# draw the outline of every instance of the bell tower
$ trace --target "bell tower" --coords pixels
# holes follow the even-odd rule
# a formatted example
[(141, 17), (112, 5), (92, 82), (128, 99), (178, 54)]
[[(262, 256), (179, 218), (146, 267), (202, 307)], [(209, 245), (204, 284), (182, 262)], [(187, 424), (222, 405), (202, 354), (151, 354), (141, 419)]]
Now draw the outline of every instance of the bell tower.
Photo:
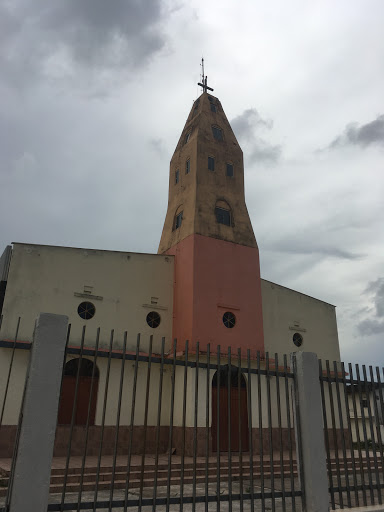
[(193, 105), (170, 163), (168, 208), (158, 252), (175, 255), (175, 263), (173, 336), (178, 339), (179, 347), (187, 338), (192, 346), (198, 340), (203, 351), (209, 342), (213, 352), (219, 344), (224, 351), (229, 345), (233, 349), (243, 347), (264, 351), (260, 274), (258, 249), (245, 202), (243, 154), (218, 98), (208, 93), (207, 79), (203, 75), (202, 86), (203, 92)]

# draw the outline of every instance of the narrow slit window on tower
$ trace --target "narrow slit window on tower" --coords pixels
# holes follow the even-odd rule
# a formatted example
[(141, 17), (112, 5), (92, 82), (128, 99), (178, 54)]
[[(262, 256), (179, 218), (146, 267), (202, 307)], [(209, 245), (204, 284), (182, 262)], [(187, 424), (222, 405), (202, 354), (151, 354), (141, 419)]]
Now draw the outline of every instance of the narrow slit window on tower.
[(185, 171), (187, 175), (190, 171), (190, 162), (189, 158), (186, 162), (186, 169)]
[(178, 213), (175, 218), (175, 223), (174, 228), (175, 230), (181, 227), (183, 216), (183, 212)]
[(191, 132), (188, 132), (185, 138), (185, 144), (189, 141), (191, 134)]
[(179, 170), (176, 170), (175, 175), (175, 184), (178, 184), (179, 182)]
[(215, 126), (212, 126), (212, 130), (214, 138), (219, 141), (222, 141), (223, 139), (223, 135), (222, 131), (219, 127)]
[(232, 163), (227, 163), (226, 168), (226, 176), (231, 177), (235, 176), (234, 175), (233, 163), (232, 165)]
[(217, 207), (215, 209), (215, 213), (217, 222), (225, 225), (230, 226), (231, 224), (231, 213), (230, 211), (223, 208)]
[(210, 108), (212, 112), (216, 113), (217, 111), (216, 105), (215, 104), (211, 102), (210, 104)]
[(215, 170), (215, 162), (213, 157), (208, 157), (208, 170), (213, 171)]

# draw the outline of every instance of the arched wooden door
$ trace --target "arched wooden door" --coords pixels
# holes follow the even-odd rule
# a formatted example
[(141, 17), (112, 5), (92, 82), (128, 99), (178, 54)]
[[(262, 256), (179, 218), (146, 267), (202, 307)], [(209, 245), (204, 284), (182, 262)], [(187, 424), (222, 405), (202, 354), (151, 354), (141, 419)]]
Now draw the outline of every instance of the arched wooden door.
[(66, 363), (64, 373), (60, 401), (58, 417), (58, 424), (66, 425), (71, 424), (73, 407), (76, 393), (76, 381), (79, 370), (79, 376), (74, 425), (86, 425), (87, 421), (88, 409), (90, 403), (89, 425), (94, 425), (95, 421), (96, 404), (99, 379), (99, 372), (98, 368), (94, 366), (93, 362), (87, 359), (82, 359), (80, 364), (80, 359), (72, 359)]
[[(244, 377), (237, 367), (231, 366), (231, 372), (228, 366), (223, 366), (220, 371), (220, 378), (217, 370), (212, 381), (212, 447), (213, 451), (217, 451), (217, 441), (219, 435), (219, 450), (224, 452), (228, 451), (229, 443), (229, 428), (230, 426), (231, 450), (236, 451), (240, 450), (240, 439), (241, 441), (241, 451), (249, 451), (249, 439), (247, 397), (246, 381)], [(218, 416), (218, 400), (219, 402), (219, 419)]]

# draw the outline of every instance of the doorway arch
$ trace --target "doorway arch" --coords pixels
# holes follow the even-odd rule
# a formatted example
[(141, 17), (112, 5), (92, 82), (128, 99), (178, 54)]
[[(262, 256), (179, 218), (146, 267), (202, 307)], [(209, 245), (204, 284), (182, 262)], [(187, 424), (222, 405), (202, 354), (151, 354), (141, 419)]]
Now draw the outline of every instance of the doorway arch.
[(76, 380), (79, 372), (79, 377), (74, 425), (87, 425), (88, 408), (90, 403), (89, 425), (94, 425), (95, 421), (96, 405), (99, 380), (99, 370), (91, 360), (75, 358), (67, 362), (64, 369), (58, 417), (58, 424), (65, 425), (71, 424), (73, 407), (76, 391)]
[[(228, 451), (229, 445), (229, 425), (230, 423), (231, 441), (231, 451), (237, 451), (241, 448), (242, 451), (249, 451), (249, 445), (248, 413), (247, 396), (247, 385), (244, 376), (237, 366), (233, 366), (225, 365), (215, 372), (212, 382), (212, 450), (216, 452), (217, 448), (218, 436), (219, 438), (219, 450), (224, 452)], [(219, 401), (219, 419), (217, 413), (218, 403)]]

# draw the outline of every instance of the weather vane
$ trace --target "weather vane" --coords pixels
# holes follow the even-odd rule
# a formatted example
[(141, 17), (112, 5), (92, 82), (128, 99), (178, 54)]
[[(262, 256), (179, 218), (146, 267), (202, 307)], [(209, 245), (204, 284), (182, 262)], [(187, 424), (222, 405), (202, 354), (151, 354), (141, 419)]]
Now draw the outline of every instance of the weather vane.
[(204, 71), (204, 60), (202, 57), (202, 64), (201, 62), (202, 72), (202, 77), (201, 84), (199, 81), (198, 85), (202, 87), (203, 91), (203, 92), (212, 91), (215, 89), (208, 87), (207, 82), (207, 76), (205, 76)]

